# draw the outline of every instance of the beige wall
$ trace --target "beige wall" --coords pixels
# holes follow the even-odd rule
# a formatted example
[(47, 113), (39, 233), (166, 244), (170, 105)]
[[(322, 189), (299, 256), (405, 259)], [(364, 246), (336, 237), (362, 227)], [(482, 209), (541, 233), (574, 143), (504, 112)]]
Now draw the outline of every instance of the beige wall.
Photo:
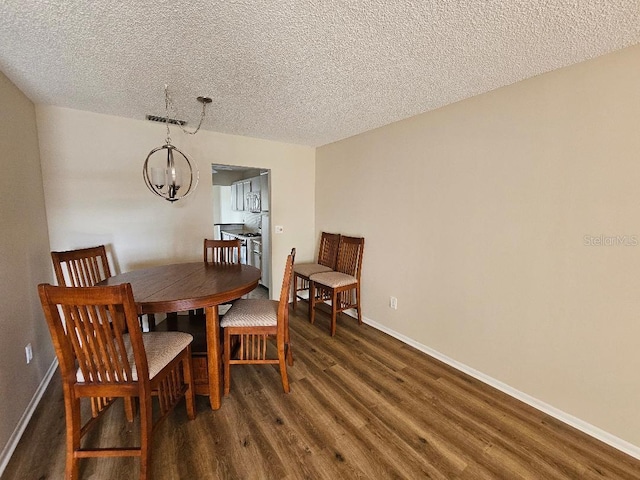
[[(363, 312), (367, 318), (634, 445), (640, 447), (640, 378), (637, 370), (640, 363), (640, 119), (640, 45), (520, 83), (320, 148), (316, 160), (316, 229), (366, 236), (363, 272)], [(631, 246), (586, 246), (599, 236), (635, 235)], [(387, 307), (391, 295), (398, 297), (397, 312)]]
[[(8, 443), (17, 441), (17, 436), (12, 436), (19, 425), (22, 415), (26, 411), (54, 358), (53, 349), (37, 295), (36, 284), (52, 281), (45, 208), (36, 129), (36, 118), (34, 105), (0, 71), (0, 144), (2, 172), (0, 176), (0, 190), (3, 196), (0, 206), (0, 216), (2, 223), (0, 230), (0, 439), (0, 470), (10, 447)], [(34, 353), (33, 363), (26, 364), (24, 346), (31, 342)]]
[(315, 152), (313, 148), (203, 131), (194, 136), (187, 136), (177, 129), (172, 130), (173, 143), (197, 163), (200, 173), (200, 183), (194, 194), (173, 204), (153, 195), (145, 186), (142, 179), (142, 165), (150, 150), (164, 143), (166, 131), (162, 124), (48, 106), (37, 106), (37, 115), (50, 237), (52, 249), (70, 249), (104, 243), (108, 246), (116, 271), (123, 272), (151, 265), (174, 262), (202, 260), (202, 239), (213, 236), (213, 189), (211, 185), (211, 163), (219, 163), (271, 169), (271, 227), (282, 224), (285, 233), (272, 236), (272, 267), (275, 296), (279, 294), (286, 257), (292, 247), (297, 247), (301, 254), (311, 256), (314, 248), (314, 206)]

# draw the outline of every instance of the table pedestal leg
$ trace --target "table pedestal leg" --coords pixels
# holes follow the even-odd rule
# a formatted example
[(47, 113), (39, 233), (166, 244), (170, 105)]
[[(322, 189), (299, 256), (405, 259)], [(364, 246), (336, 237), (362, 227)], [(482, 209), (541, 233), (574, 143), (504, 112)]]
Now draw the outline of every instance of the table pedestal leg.
[(209, 395), (211, 407), (214, 411), (221, 407), (221, 386), (222, 380), (219, 323), (218, 306), (214, 306), (206, 307), (206, 325), (207, 347), (208, 376), (209, 380)]

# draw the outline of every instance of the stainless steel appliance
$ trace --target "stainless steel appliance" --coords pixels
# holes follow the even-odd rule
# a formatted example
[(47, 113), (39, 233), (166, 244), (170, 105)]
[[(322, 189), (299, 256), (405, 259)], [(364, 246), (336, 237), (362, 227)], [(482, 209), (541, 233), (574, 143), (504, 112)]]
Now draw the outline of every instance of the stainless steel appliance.
[(256, 263), (256, 260), (253, 253), (256, 245), (260, 245), (260, 233), (244, 233), (237, 238), (241, 238), (241, 249), (242, 251), (241, 256), (244, 257), (241, 263), (245, 263), (260, 269), (260, 263)]
[(241, 232), (235, 233), (234, 231), (222, 230), (221, 235), (223, 240), (238, 239), (241, 241), (240, 256), (240, 263), (257, 266), (253, 262), (253, 239), (262, 237), (260, 233), (250, 232)]
[(250, 192), (246, 194), (245, 203), (245, 210), (254, 213), (259, 213), (261, 210), (261, 199), (260, 192)]

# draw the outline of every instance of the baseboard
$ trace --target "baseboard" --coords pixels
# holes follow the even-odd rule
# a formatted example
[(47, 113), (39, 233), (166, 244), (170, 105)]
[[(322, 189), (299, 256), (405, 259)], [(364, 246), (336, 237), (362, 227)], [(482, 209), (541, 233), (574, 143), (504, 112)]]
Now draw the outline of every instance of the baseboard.
[[(640, 460), (640, 447), (630, 443), (580, 419), (558, 409), (485, 374), (446, 356), (437, 351), (370, 319), (363, 317), (363, 322), (437, 359), (448, 365), (485, 383), (565, 423), (635, 458)], [(351, 316), (355, 316), (355, 311), (344, 311)]]
[(58, 364), (57, 358), (54, 359), (24, 412), (9, 440), (3, 449), (0, 455), (0, 477), (2, 476), (7, 465), (17, 446), (20, 439), (51, 380), (57, 368)]

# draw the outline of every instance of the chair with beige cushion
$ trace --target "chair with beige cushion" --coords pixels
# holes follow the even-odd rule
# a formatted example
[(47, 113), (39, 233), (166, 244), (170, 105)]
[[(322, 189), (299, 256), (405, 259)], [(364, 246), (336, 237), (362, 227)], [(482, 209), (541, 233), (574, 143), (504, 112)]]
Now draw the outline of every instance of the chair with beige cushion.
[(362, 324), (361, 306), (360, 283), (364, 242), (364, 238), (341, 236), (339, 244), (338, 253), (335, 271), (318, 273), (311, 275), (309, 292), (310, 322), (314, 324), (315, 316), (315, 309), (317, 305), (329, 301), (331, 305), (331, 321), (330, 330), (331, 336), (335, 336), (336, 330), (337, 314), (348, 309), (356, 309), (358, 323)]
[[(140, 479), (150, 478), (152, 435), (159, 421), (166, 417), (181, 400), (185, 397), (188, 419), (195, 419), (195, 398), (192, 377), (190, 345), (193, 339), (190, 334), (179, 332), (156, 332), (142, 333), (130, 283), (106, 287), (64, 287), (40, 284), (38, 288), (41, 301), (56, 353), (62, 378), (66, 419), (66, 478), (78, 479), (80, 458), (125, 456), (140, 457)], [(89, 445), (82, 445), (82, 438), (98, 421), (104, 412), (119, 397), (126, 399), (139, 397), (140, 425), (140, 445), (119, 448), (96, 447), (94, 438)], [(91, 399), (92, 417), (84, 423), (81, 417), (81, 401), (84, 397)], [(132, 402), (128, 405), (127, 420), (133, 421)], [(152, 405), (153, 396), (158, 400), (156, 409)]]
[(318, 253), (317, 262), (313, 263), (303, 263), (294, 265), (292, 285), (293, 309), (297, 308), (297, 298), (304, 299), (298, 292), (308, 291), (309, 287), (309, 279), (311, 275), (334, 270), (337, 258), (340, 234), (335, 234), (322, 232)]
[[(289, 393), (290, 389), (287, 372), (287, 363), (292, 367), (293, 361), (289, 332), (289, 296), (295, 253), (295, 247), (287, 258), (279, 301), (264, 299), (238, 299), (222, 319), (220, 325), (224, 330), (224, 394), (228, 396), (230, 389), (230, 366), (240, 364), (279, 364), (282, 386), (285, 392)], [(277, 358), (268, 358), (268, 339), (275, 339), (277, 351)]]
[[(102, 281), (112, 276), (106, 252), (106, 248), (103, 244), (98, 246), (66, 251), (51, 252), (51, 255), (57, 282), (59, 286), (80, 287), (84, 287), (93, 286)], [(147, 318), (149, 330), (155, 329), (155, 318), (153, 314), (148, 314)], [(142, 318), (139, 318), (142, 326)]]

